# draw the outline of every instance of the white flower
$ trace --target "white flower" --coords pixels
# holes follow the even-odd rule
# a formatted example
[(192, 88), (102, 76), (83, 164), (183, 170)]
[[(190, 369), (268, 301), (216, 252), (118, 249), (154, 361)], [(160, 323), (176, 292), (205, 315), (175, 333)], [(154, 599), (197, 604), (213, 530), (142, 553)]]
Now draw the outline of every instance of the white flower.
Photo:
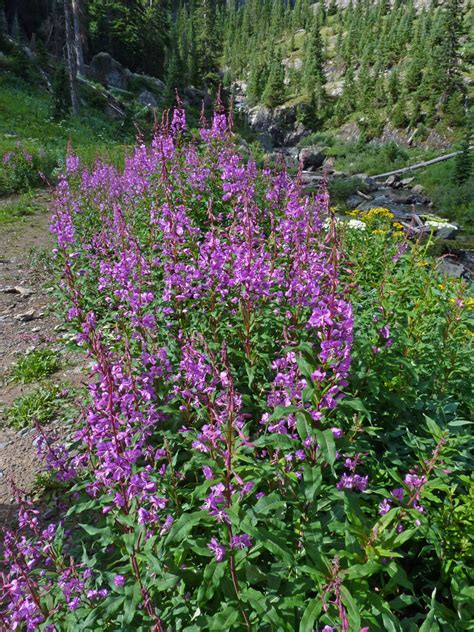
[(349, 219), (347, 223), (348, 228), (352, 229), (365, 231), (366, 229), (366, 225), (363, 221), (355, 219)]
[(456, 225), (448, 223), (449, 222), (431, 220), (427, 220), (424, 224), (436, 230), (439, 230), (443, 228), (447, 228), (455, 230), (458, 230), (458, 227)]

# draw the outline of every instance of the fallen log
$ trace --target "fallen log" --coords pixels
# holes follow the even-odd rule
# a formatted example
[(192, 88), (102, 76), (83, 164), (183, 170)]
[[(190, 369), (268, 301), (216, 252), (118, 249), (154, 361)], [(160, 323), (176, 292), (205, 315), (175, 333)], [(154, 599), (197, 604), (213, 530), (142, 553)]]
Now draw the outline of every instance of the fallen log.
[[(376, 179), (385, 178), (390, 176), (405, 173), (417, 169), (421, 168), (444, 161), (454, 157), (463, 152), (460, 150), (453, 152), (435, 158), (406, 167), (388, 172), (371, 176), (371, 178)], [(469, 147), (470, 152), (474, 149), (474, 145)]]

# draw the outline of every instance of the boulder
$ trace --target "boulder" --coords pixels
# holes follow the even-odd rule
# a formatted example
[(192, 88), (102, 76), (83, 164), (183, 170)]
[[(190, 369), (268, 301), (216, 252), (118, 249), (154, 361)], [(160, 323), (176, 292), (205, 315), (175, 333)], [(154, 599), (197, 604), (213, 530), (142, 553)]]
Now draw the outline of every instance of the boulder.
[(270, 165), (279, 167), (283, 167), (283, 165), (288, 168), (298, 169), (298, 161), (291, 155), (280, 152), (272, 152), (265, 155), (265, 159)]
[(191, 105), (197, 106), (201, 105), (203, 101), (207, 104), (209, 101), (209, 97), (204, 91), (199, 89), (192, 86), (188, 86), (183, 90), (183, 94), (185, 101)]
[(273, 138), (269, 135), (271, 134), (263, 133), (259, 133), (261, 134), (257, 134), (257, 138), (260, 144), (262, 145), (263, 149), (267, 152), (271, 152), (273, 149), (275, 144)]
[(255, 132), (268, 136), (271, 140), (273, 146), (288, 147), (296, 145), (308, 132), (307, 128), (297, 119), (297, 105), (285, 105), (279, 106), (272, 110), (263, 105), (259, 105), (252, 108), (248, 111), (248, 121), (250, 126)]
[(347, 209), (352, 210), (359, 207), (359, 206), (363, 200), (364, 199), (359, 196), (354, 194), (354, 195), (349, 196), (346, 201)]
[(415, 178), (413, 177), (410, 177), (402, 179), (400, 183), (402, 187), (407, 187), (411, 185)]
[(294, 128), (285, 134), (283, 140), (283, 145), (287, 147), (293, 147), (298, 144), (300, 140), (309, 134), (309, 130), (300, 122), (297, 122), (294, 126)]
[(399, 176), (397, 175), (392, 175), (388, 177), (385, 182), (386, 186), (394, 187), (400, 180)]
[(418, 184), (413, 187), (412, 186), (412, 191), (417, 194), (422, 195), (424, 194), (425, 190), (425, 188), (420, 184)]
[(102, 51), (93, 57), (89, 65), (88, 74), (91, 79), (105, 86), (118, 88), (124, 90), (126, 90), (128, 86), (128, 77), (124, 68), (119, 62), (112, 58), (110, 54)]
[(375, 180), (366, 174), (362, 173), (361, 174), (357, 174), (353, 177), (360, 179), (363, 185), (363, 190), (369, 193), (377, 191), (379, 189), (379, 185), (376, 180)]
[(451, 277), (458, 278), (466, 278), (466, 272), (470, 273), (466, 269), (464, 265), (454, 260), (450, 260), (446, 258), (442, 258), (439, 262), (439, 269), (446, 274)]
[(295, 106), (289, 106), (284, 105), (278, 106), (273, 110), (272, 120), (273, 124), (277, 125), (281, 127), (288, 127), (293, 126), (296, 122), (296, 116), (297, 112)]
[(322, 166), (326, 157), (326, 156), (321, 148), (316, 146), (302, 148), (299, 154), (299, 161), (303, 164), (303, 169), (318, 168)]
[(141, 104), (150, 108), (156, 109), (158, 106), (158, 101), (156, 97), (152, 93), (147, 90), (143, 90), (139, 95), (137, 100)]
[(458, 230), (456, 226), (451, 226), (453, 227), (443, 227), (439, 229), (436, 233), (436, 237), (437, 239), (448, 240), (452, 240), (456, 238), (457, 230)]
[(259, 105), (250, 109), (248, 115), (249, 123), (254, 130), (258, 132), (267, 132), (272, 123), (273, 118), (272, 113), (270, 109), (263, 105)]

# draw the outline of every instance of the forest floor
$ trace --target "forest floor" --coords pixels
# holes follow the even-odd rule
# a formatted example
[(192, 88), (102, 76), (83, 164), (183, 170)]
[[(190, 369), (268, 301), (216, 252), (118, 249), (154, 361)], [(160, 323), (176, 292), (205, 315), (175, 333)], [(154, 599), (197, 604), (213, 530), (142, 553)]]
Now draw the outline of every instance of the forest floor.
[[(54, 239), (49, 230), (51, 217), (48, 209), (49, 199), (47, 194), (41, 193), (36, 201), (40, 211), (25, 219), (0, 226), (0, 527), (9, 523), (15, 513), (15, 501), (12, 483), (20, 489), (31, 493), (37, 483), (37, 476), (43, 467), (35, 446), (36, 432), (30, 421), (34, 418), (34, 407), (25, 407), (25, 419), (20, 428), (9, 425), (9, 410), (19, 401), (24, 401), (39, 389), (50, 390), (59, 401), (64, 399), (64, 390), (75, 391), (83, 382), (82, 368), (85, 358), (76, 352), (67, 351), (62, 330), (62, 322), (54, 303), (55, 299), (48, 285), (51, 279), (47, 263), (54, 245)], [(19, 359), (38, 349), (49, 349), (57, 353), (59, 358), (59, 369), (45, 378), (27, 383), (20, 383), (12, 378), (12, 371)], [(62, 415), (56, 414), (47, 423), (60, 436), (67, 434)]]

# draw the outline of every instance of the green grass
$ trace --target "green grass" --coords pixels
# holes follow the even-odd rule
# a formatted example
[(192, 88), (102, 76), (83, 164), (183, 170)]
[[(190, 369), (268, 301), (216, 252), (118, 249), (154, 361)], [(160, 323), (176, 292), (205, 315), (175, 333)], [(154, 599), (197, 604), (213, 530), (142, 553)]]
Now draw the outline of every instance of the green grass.
[(452, 159), (428, 167), (422, 170), (413, 172), (417, 184), (421, 184), (425, 189), (426, 193), (433, 201), (435, 212), (459, 223), (463, 232), (474, 235), (474, 176), (461, 185), (453, 183), (453, 174), (456, 162)]
[(30, 426), (35, 422), (42, 424), (49, 422), (56, 416), (61, 404), (60, 391), (58, 385), (45, 385), (39, 387), (30, 393), (16, 399), (6, 413), (6, 421), (7, 425), (18, 429), (23, 427)]
[(23, 383), (30, 383), (44, 378), (57, 371), (60, 367), (59, 353), (48, 349), (38, 349), (22, 357), (14, 366), (11, 373), (13, 381)]
[[(85, 105), (80, 115), (76, 117), (68, 116), (62, 121), (54, 121), (51, 115), (51, 97), (47, 91), (40, 86), (26, 81), (8, 72), (0, 73), (0, 195), (29, 190), (43, 183), (43, 179), (39, 176), (39, 172), (43, 173), (47, 181), (53, 180), (63, 165), (69, 142), (84, 163), (90, 165), (99, 157), (120, 166), (128, 147), (135, 137), (136, 131), (131, 123), (127, 127), (112, 120), (100, 109)], [(15, 153), (26, 152), (32, 156), (32, 162), (22, 164), (18, 173), (12, 173), (11, 163), (4, 164), (3, 157), (11, 152)]]
[(36, 199), (34, 197), (31, 193), (26, 193), (4, 198), (0, 198), (0, 224), (4, 224), (13, 221), (26, 218), (34, 214), (43, 208), (43, 204)]

